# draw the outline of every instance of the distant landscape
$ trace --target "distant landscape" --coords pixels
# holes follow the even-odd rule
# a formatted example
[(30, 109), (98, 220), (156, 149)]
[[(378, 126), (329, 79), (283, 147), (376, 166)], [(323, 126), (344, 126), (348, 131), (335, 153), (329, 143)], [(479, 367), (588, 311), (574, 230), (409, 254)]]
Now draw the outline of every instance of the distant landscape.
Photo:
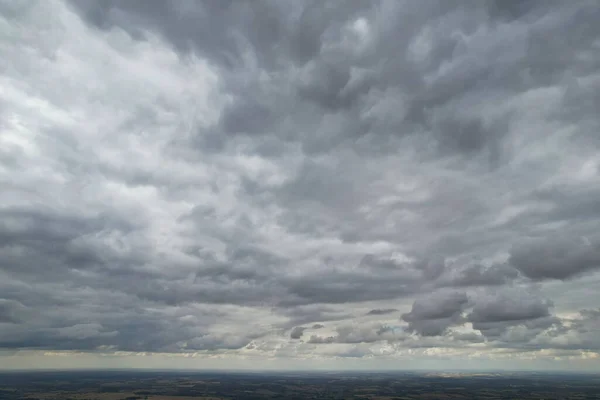
[(600, 399), (600, 0), (0, 0), (0, 400), (374, 399)]
[(375, 399), (380, 400), (405, 399), (600, 399), (600, 375), (586, 375), (547, 373), (419, 373), (394, 372), (344, 373), (252, 373), (186, 372), (108, 371), (95, 371), (53, 372), (0, 372), (0, 400), (28, 399), (93, 400), (123, 400), (146, 399), (150, 400), (225, 399)]

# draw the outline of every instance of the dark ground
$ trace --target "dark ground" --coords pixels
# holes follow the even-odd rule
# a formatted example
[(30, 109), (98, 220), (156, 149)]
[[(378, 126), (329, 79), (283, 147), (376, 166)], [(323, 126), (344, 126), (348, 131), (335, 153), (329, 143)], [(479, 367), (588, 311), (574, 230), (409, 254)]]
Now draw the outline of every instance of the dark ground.
[(432, 399), (600, 399), (600, 375), (589, 375), (537, 373), (455, 373), (451, 374), (390, 372), (352, 373), (256, 373), (125, 371), (54, 371), (50, 372), (0, 372), (0, 399), (94, 399), (109, 400), (132, 399), (176, 400), (201, 399)]

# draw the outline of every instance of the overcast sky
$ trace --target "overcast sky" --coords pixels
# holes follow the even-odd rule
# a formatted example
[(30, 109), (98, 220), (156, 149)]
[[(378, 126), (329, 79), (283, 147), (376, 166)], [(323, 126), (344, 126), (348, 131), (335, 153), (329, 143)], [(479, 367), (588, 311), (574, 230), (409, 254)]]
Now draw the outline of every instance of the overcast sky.
[(0, 368), (69, 367), (250, 368), (479, 368), (600, 370), (600, 8), (597, 1), (438, 0), (416, 1), (224, 1), (26, 1), (0, 0)]

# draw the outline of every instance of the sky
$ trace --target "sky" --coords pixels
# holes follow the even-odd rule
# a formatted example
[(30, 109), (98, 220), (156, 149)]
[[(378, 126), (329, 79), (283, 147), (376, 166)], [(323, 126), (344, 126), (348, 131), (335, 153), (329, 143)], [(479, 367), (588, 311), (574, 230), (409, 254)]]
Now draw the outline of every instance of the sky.
[(0, 1), (0, 368), (441, 369), (550, 369), (600, 371), (600, 8), (597, 1), (386, 0), (126, 1)]

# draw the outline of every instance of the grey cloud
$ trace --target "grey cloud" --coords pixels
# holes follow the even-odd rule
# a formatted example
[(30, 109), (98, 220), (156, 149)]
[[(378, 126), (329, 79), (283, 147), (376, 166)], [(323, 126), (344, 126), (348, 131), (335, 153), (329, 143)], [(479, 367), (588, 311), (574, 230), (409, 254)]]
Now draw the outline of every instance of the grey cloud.
[(371, 310), (366, 314), (369, 315), (384, 315), (393, 313), (399, 311), (396, 309), (391, 308), (389, 309), (375, 309)]
[(592, 319), (600, 319), (600, 309), (593, 309), (589, 310), (584, 310), (580, 311), (581, 316), (585, 318)]
[(485, 337), (481, 335), (474, 333), (461, 333), (453, 332), (451, 336), (455, 340), (463, 341), (473, 343), (481, 343), (485, 341)]
[(315, 335), (311, 335), (311, 336), (308, 341), (308, 343), (317, 344), (325, 344), (334, 343), (336, 342), (336, 338), (332, 336), (324, 337), (319, 336)]
[(236, 334), (226, 333), (228, 334), (209, 334), (193, 338), (185, 342), (184, 347), (185, 350), (210, 350), (233, 349), (239, 349), (244, 347), (251, 343), (251, 341), (264, 335), (264, 333)]
[(259, 11), (258, 7), (248, 8), (228, 1), (222, 2), (182, 3), (178, 5), (173, 2), (165, 3), (156, 1), (148, 2), (137, 1), (125, 4), (113, 1), (100, 4), (89, 1), (71, 3), (89, 22), (102, 29), (109, 29), (114, 26), (118, 26), (136, 37), (143, 37), (145, 30), (156, 30), (182, 51), (191, 51), (198, 50), (227, 67), (232, 67), (240, 62), (239, 43), (233, 34), (223, 34), (216, 40), (211, 37), (210, 33), (220, 31), (238, 20), (240, 12), (251, 12), (262, 21), (252, 31), (255, 46), (266, 51), (276, 36), (269, 34), (269, 30), (276, 34), (280, 21), (272, 15), (273, 6)]
[[(306, 305), (300, 305), (292, 307), (283, 307), (275, 308), (275, 310), (285, 316), (289, 320), (281, 326), (284, 330), (288, 330), (300, 325), (314, 324), (315, 321), (338, 321), (352, 318), (352, 314), (346, 309), (340, 306), (316, 304), (310, 304)], [(318, 323), (315, 325), (324, 325)], [(320, 328), (312, 328), (316, 330)]]
[(486, 336), (498, 336), (505, 332), (507, 328), (517, 325), (523, 325), (530, 329), (542, 327), (547, 328), (553, 323), (555, 319), (551, 317), (550, 309), (553, 305), (551, 301), (541, 299), (535, 295), (521, 291), (510, 290), (508, 291), (502, 291), (477, 299), (472, 311), (467, 317), (467, 320), (472, 323), (473, 329), (481, 331)]
[(287, 277), (282, 281), (289, 289), (291, 297), (283, 302), (291, 305), (315, 302), (320, 303), (343, 303), (374, 300), (391, 299), (406, 296), (418, 292), (419, 288), (427, 282), (419, 263), (400, 263), (388, 257), (374, 257), (370, 255), (366, 255), (355, 269), (341, 269), (326, 270), (311, 276), (295, 277)]
[(450, 292), (446, 293), (440, 293), (428, 298), (419, 299), (413, 303), (411, 312), (403, 315), (403, 319), (407, 321), (425, 319), (434, 319), (450, 317), (463, 308), (468, 302), (468, 298), (464, 292)]
[[(226, 68), (239, 68), (243, 66), (243, 51), (251, 51), (262, 68), (274, 69), (280, 64), (292, 59), (302, 64), (320, 54), (324, 31), (330, 29), (331, 23), (341, 23), (352, 14), (364, 7), (360, 2), (336, 2), (326, 8), (317, 4), (304, 3), (300, 9), (292, 2), (277, 2), (260, 0), (251, 6), (230, 1), (218, 2), (147, 2), (136, 1), (125, 5), (118, 2), (107, 2), (99, 5), (90, 1), (72, 2), (73, 7), (90, 23), (102, 29), (109, 29), (115, 25), (135, 36), (143, 36), (145, 30), (159, 32), (164, 38), (172, 43), (182, 52), (197, 52)], [(219, 39), (214, 39), (212, 35), (217, 32)]]
[(308, 343), (319, 344), (342, 343), (347, 344), (370, 343), (387, 340), (388, 341), (395, 341), (403, 339), (402, 331), (389, 326), (376, 324), (376, 325), (355, 326), (343, 325), (336, 328), (336, 336), (324, 336), (312, 335), (308, 341)]
[(73, 215), (62, 215), (46, 210), (30, 210), (5, 208), (2, 212), (0, 227), (0, 261), (5, 269), (29, 276), (34, 279), (47, 279), (51, 273), (54, 279), (67, 275), (73, 270), (115, 269), (121, 261), (131, 266), (142, 263), (147, 256), (141, 248), (131, 251), (117, 248), (111, 242), (113, 237), (124, 237), (135, 230), (135, 226), (111, 214), (92, 217)]
[(232, 107), (228, 109), (223, 113), (221, 121), (222, 127), (224, 132), (233, 134), (244, 133), (254, 134), (265, 133), (265, 129), (268, 129), (268, 123), (271, 117), (267, 108), (257, 103), (247, 103), (235, 102)]
[(98, 232), (112, 225), (122, 229), (133, 228), (126, 225), (126, 221), (116, 221), (109, 215), (92, 218), (80, 217), (76, 215), (61, 215), (48, 210), (29, 210), (16, 208), (4, 208), (1, 215), (2, 221), (1, 240), (4, 245), (34, 244), (38, 247), (47, 243), (59, 245), (86, 234)]
[(0, 299), (0, 323), (17, 323), (21, 320), (23, 312), (26, 312), (26, 307), (19, 302), (14, 300)]
[(600, 268), (600, 243), (595, 240), (591, 242), (586, 238), (560, 237), (552, 237), (544, 239), (532, 240), (515, 247), (511, 252), (510, 261), (512, 265), (525, 275), (533, 279), (568, 279), (596, 269)]
[[(230, 333), (226, 335), (213, 333), (210, 328), (222, 317), (217, 311), (199, 313), (193, 308), (163, 308), (158, 311), (152, 311), (142, 302), (131, 296), (116, 296), (105, 293), (75, 291), (67, 296), (67, 301), (63, 300), (60, 309), (55, 308), (58, 299), (53, 294), (47, 305), (36, 306), (37, 315), (24, 314), (28, 318), (21, 318), (0, 334), (0, 347), (9, 348), (27, 348), (94, 351), (142, 351), (177, 352), (193, 350), (206, 350), (222, 348), (239, 348), (244, 346), (256, 337), (268, 333), (255, 331), (250, 327), (243, 333)], [(71, 314), (62, 314), (63, 309), (69, 309)], [(102, 307), (95, 305), (98, 301), (103, 303)], [(27, 332), (18, 335), (17, 332)]]
[(518, 349), (534, 350), (545, 349), (551, 349), (559, 355), (563, 350), (565, 354), (576, 354), (576, 351), (598, 351), (600, 344), (597, 333), (600, 313), (596, 310), (582, 310), (573, 318), (560, 319), (549, 317), (528, 321), (522, 330), (504, 330), (499, 338), (504, 341), (499, 344), (506, 347), (511, 346)]
[(299, 326), (300, 327), (297, 327), (293, 328), (290, 334), (290, 338), (293, 339), (300, 339), (307, 328)]
[(442, 286), (468, 287), (469, 286), (493, 286), (502, 285), (515, 280), (518, 276), (518, 271), (507, 264), (494, 264), (490, 266), (486, 266), (479, 264), (473, 264), (462, 267), (451, 267), (446, 269), (445, 272), (435, 284)]
[[(495, 142), (502, 132), (496, 132), (474, 114), (450, 120), (442, 114), (456, 115), (450, 101), (469, 88), (475, 93), (458, 97), (457, 103), (472, 101), (495, 83), (504, 83), (502, 74), (494, 74), (493, 65), (486, 62), (486, 52), (477, 48), (470, 57), (456, 50), (464, 43), (446, 32), (456, 28), (470, 30), (473, 22), (484, 12), (492, 13), (499, 7), (459, 7), (453, 12), (443, 3), (418, 7), (414, 4), (403, 14), (393, 5), (383, 3), (335, 2), (326, 8), (316, 4), (260, 1), (251, 6), (234, 2), (217, 6), (211, 2), (190, 3), (185, 7), (172, 2), (146, 4), (132, 1), (126, 5), (110, 2), (99, 5), (88, 2), (72, 2), (73, 6), (90, 22), (103, 29), (118, 26), (128, 31), (156, 30), (183, 52), (196, 51), (221, 65), (240, 69), (244, 67), (243, 52), (250, 52), (263, 68), (285, 71), (289, 66), (284, 56), (294, 55), (301, 64), (306, 64), (310, 81), (298, 87), (298, 94), (325, 110), (336, 110), (351, 107), (372, 88), (382, 88), (401, 83), (409, 93), (414, 93), (409, 106), (409, 124), (399, 121), (392, 131), (410, 132), (414, 122), (433, 133), (440, 146), (451, 151), (468, 153), (485, 149), (498, 152)], [(330, 51), (322, 48), (323, 43), (338, 39), (333, 32), (359, 15), (381, 26), (381, 31), (373, 40), (372, 49), (351, 57), (347, 50), (330, 46)], [(224, 116), (222, 130), (227, 131), (262, 131), (264, 126), (279, 117), (269, 114), (269, 107), (276, 109), (276, 105), (258, 106), (253, 94), (248, 92)], [(410, 39), (417, 37), (419, 24), (436, 22), (429, 56), (432, 63), (426, 71), (434, 73), (442, 62), (451, 62), (447, 73), (426, 86), (417, 71), (422, 65), (410, 67), (401, 54), (409, 52)], [(357, 86), (349, 87), (351, 66), (372, 71), (378, 75)], [(527, 68), (526, 63), (534, 61), (523, 52), (508, 58), (504, 63), (506, 68)], [(373, 21), (378, 9), (390, 8), (387, 20)], [(392, 51), (385, 37), (403, 38)], [(357, 121), (353, 125), (368, 128), (360, 134), (368, 134), (370, 122)], [(491, 41), (497, 47), (506, 46), (505, 42)], [(346, 118), (354, 118), (362, 113), (351, 113)], [(476, 57), (477, 63), (470, 62), (471, 57)], [(304, 113), (301, 106), (294, 111)], [(533, 41), (534, 48), (542, 42)], [(378, 62), (386, 56), (387, 63)], [(286, 7), (292, 8), (293, 12), (285, 11)], [(469, 108), (459, 107), (467, 113)], [(507, 35), (506, 40), (515, 40)]]
[(595, 350), (600, 349), (600, 341), (597, 334), (598, 326), (600, 323), (600, 309), (595, 309), (593, 310), (584, 310), (580, 311), (580, 318), (574, 321), (574, 331), (577, 332), (578, 340), (570, 343), (568, 342), (559, 342), (559, 346), (564, 347), (568, 347), (584, 349), (591, 349)]
[(311, 79), (307, 82), (303, 82), (299, 84), (298, 91), (299, 96), (308, 100), (316, 103), (322, 108), (335, 110), (338, 108), (346, 108), (351, 106), (353, 98), (350, 96), (354, 93), (345, 94), (344, 90), (350, 82), (351, 76), (350, 66), (344, 63), (329, 63), (325, 61), (320, 63), (316, 63), (312, 65), (307, 74)]
[(464, 292), (442, 292), (431, 295), (431, 297), (417, 299), (413, 304), (411, 311), (402, 315), (402, 319), (409, 323), (408, 329), (424, 336), (433, 336), (442, 335), (450, 326), (462, 322), (462, 318), (461, 314), (468, 304), (469, 300), (467, 296)]
[[(228, 253), (230, 261), (223, 263), (201, 257), (193, 262), (198, 266), (191, 275), (175, 276), (169, 278), (138, 273), (140, 279), (128, 286), (130, 292), (141, 298), (173, 305), (197, 302), (224, 304), (268, 304), (275, 307), (293, 307), (315, 303), (340, 304), (371, 300), (391, 299), (410, 295), (416, 292), (429, 281), (424, 276), (421, 264), (399, 263), (381, 256), (375, 264), (361, 262), (357, 269), (336, 268), (312, 274), (284, 274), (276, 269), (288, 262), (267, 253), (247, 249)], [(109, 280), (111, 285), (120, 285), (114, 280)], [(305, 322), (310, 322), (322, 319), (316, 318)], [(127, 275), (124, 271), (115, 273)]]
[(361, 327), (343, 326), (336, 329), (337, 333), (335, 341), (343, 343), (358, 343), (371, 342), (381, 340), (382, 336), (387, 330), (380, 327), (375, 330), (369, 326)]
[[(534, 0), (510, 0), (506, 1), (498, 0), (490, 1), (490, 9), (493, 14), (499, 16), (506, 18), (510, 20), (515, 19), (522, 18), (536, 9), (536, 6), (543, 6), (542, 2)], [(556, 4), (558, 2), (547, 2)]]
[(501, 293), (491, 298), (478, 301), (469, 317), (469, 321), (476, 322), (515, 321), (533, 319), (548, 316), (551, 303), (537, 298), (524, 295), (516, 296), (512, 293), (507, 294)]

